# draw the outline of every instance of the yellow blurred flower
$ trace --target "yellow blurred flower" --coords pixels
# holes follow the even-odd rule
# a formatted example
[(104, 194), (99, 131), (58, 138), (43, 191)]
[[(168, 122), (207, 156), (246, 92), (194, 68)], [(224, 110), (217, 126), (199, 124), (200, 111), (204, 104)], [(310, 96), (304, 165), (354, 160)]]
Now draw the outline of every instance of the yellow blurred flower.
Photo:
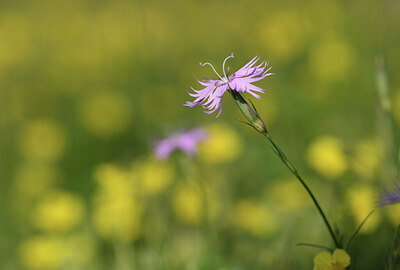
[(135, 240), (139, 236), (142, 208), (133, 196), (110, 196), (110, 194), (99, 192), (94, 199), (93, 223), (96, 230), (99, 234), (102, 237), (109, 240), (117, 240), (123, 242), (129, 242)]
[(65, 232), (72, 229), (82, 221), (85, 210), (84, 204), (82, 198), (75, 194), (64, 191), (51, 191), (43, 197), (36, 207), (36, 209), (33, 214), (34, 224), (40, 229), (48, 231), (61, 232)]
[(83, 266), (88, 263), (94, 254), (94, 245), (93, 241), (89, 235), (82, 233), (77, 233), (63, 237), (58, 237), (46, 235), (36, 236), (30, 236), (21, 243), (19, 250), (21, 261), (27, 268), (35, 270), (43, 270), (64, 269), (64, 267), (73, 265), (76, 266)]
[(238, 227), (256, 236), (263, 237), (268, 236), (275, 231), (278, 225), (276, 218), (270, 210), (264, 206), (251, 200), (240, 200), (236, 205), (234, 209), (232, 220)]
[(209, 125), (206, 129), (209, 135), (207, 139), (203, 143), (199, 145), (199, 158), (207, 162), (212, 163), (223, 163), (232, 161), (236, 159), (239, 155), (242, 149), (240, 139), (236, 132), (226, 125), (222, 124), (212, 124), (214, 125)]
[(388, 216), (390, 222), (393, 226), (397, 226), (400, 225), (400, 203), (396, 203), (398, 204), (388, 205), (384, 207)]
[(394, 118), (398, 121), (396, 122), (400, 123), (400, 90), (399, 88), (394, 96), (393, 103), (393, 112)]
[(351, 262), (351, 258), (350, 257), (346, 251), (342, 249), (334, 249), (336, 250), (332, 254), (326, 251), (318, 253), (314, 258), (314, 270), (344, 270), (349, 266)]
[(306, 17), (293, 11), (284, 10), (284, 11), (275, 12), (263, 22), (259, 23), (258, 36), (261, 43), (270, 54), (280, 59), (286, 60), (295, 56), (303, 49), (308, 33), (308, 22), (306, 21)]
[(107, 163), (99, 165), (95, 170), (94, 173), (94, 178), (99, 185), (100, 192), (108, 193), (111, 196), (133, 196), (135, 191), (133, 182), (129, 175), (127, 170), (120, 166), (112, 164)]
[[(368, 186), (357, 186), (349, 189), (347, 195), (350, 207), (350, 210), (354, 218), (357, 227), (361, 224), (372, 210), (375, 209), (375, 205), (378, 198), (378, 194), (375, 190)], [(380, 222), (380, 216), (379, 212), (375, 211), (369, 218), (363, 226), (360, 231), (360, 233), (368, 233), (372, 232), (376, 229)]]
[(21, 261), (27, 268), (36, 270), (47, 270), (58, 269), (62, 265), (63, 261), (63, 243), (58, 239), (53, 237), (43, 236), (35, 236), (27, 239), (21, 244), (20, 249), (20, 255)]
[(173, 168), (169, 162), (165, 161), (161, 161), (153, 159), (149, 159), (144, 161), (135, 162), (132, 167), (133, 174), (138, 184), (138, 192), (144, 195), (154, 195), (158, 194), (166, 189), (170, 184), (173, 178), (174, 174)]
[(55, 167), (43, 164), (29, 163), (24, 163), (18, 167), (17, 171), (16, 171), (14, 180), (16, 189), (24, 195), (32, 197), (37, 196), (48, 190), (50, 188), (54, 186), (57, 181), (59, 177), (59, 172)]
[(347, 164), (346, 157), (343, 151), (343, 147), (341, 142), (338, 138), (331, 136), (324, 136), (315, 140), (309, 147), (307, 154), (307, 160), (310, 166), (311, 166), (317, 171), (325, 177), (329, 179), (334, 179), (341, 175), (347, 168)]
[(275, 182), (272, 186), (268, 186), (266, 189), (266, 193), (269, 198), (270, 196), (275, 203), (285, 211), (289, 212), (293, 212), (297, 211), (306, 206), (310, 202), (306, 192), (297, 179), (293, 178), (287, 179), (281, 179)]
[(105, 239), (122, 241), (123, 242), (128, 242), (136, 239), (140, 232), (140, 227), (142, 208), (141, 204), (137, 200), (135, 192), (134, 180), (125, 168), (112, 164), (103, 164), (95, 168), (94, 177), (99, 185), (93, 199), (94, 208), (92, 217), (95, 228), (99, 235)]
[(21, 151), (27, 159), (51, 162), (59, 160), (64, 152), (66, 143), (66, 135), (62, 126), (58, 123), (54, 121), (45, 119), (36, 119), (29, 122), (22, 128), (19, 142), (19, 146)]
[(131, 105), (128, 98), (120, 93), (113, 92), (97, 92), (86, 98), (81, 105), (80, 114), (84, 125), (92, 134), (102, 137), (109, 137), (123, 132), (129, 127), (132, 112)]
[(359, 142), (355, 145), (354, 154), (352, 161), (352, 167), (354, 171), (358, 174), (364, 179), (374, 179), (375, 174), (379, 168), (381, 162), (383, 151), (378, 141), (373, 139), (364, 140)]
[(309, 63), (311, 71), (321, 80), (328, 82), (333, 82), (342, 80), (346, 78), (350, 73), (355, 65), (356, 59), (356, 53), (352, 46), (348, 43), (343, 40), (327, 40), (319, 43), (311, 50), (310, 54)]
[(204, 193), (200, 189), (200, 188), (190, 183), (186, 183), (179, 186), (175, 190), (172, 195), (172, 208), (175, 214), (179, 220), (187, 224), (192, 225), (199, 225), (203, 221), (204, 215)]

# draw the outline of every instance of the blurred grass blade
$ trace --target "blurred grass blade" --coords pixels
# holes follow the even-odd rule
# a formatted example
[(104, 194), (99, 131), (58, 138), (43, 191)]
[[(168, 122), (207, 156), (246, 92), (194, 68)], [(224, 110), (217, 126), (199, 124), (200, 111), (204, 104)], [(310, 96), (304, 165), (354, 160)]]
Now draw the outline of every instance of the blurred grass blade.
[(297, 243), (296, 246), (305, 246), (321, 249), (331, 252), (333, 251), (333, 249), (322, 245), (307, 243)]
[(358, 227), (354, 233), (352, 235), (345, 244), (344, 247), (344, 249), (347, 249), (351, 243), (357, 235), (363, 226), (369, 218), (374, 212), (377, 209), (375, 209), (371, 211), (362, 222)]

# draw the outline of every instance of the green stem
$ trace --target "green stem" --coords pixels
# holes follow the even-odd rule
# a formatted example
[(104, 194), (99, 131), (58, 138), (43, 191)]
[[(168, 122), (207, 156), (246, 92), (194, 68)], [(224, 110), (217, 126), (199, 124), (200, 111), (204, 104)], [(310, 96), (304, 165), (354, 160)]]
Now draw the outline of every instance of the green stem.
[(283, 152), (275, 142), (272, 137), (269, 133), (262, 133), (270, 142), (272, 145), (276, 150), (280, 158), (285, 165), (291, 172), (300, 182), (306, 190), (311, 198), (318, 211), (322, 218), (331, 236), (334, 243), (337, 248), (341, 248), (341, 245), (336, 236), (325, 214), (313, 193), (304, 180), (299, 174), (297, 170), (292, 163), (288, 160), (286, 156)]
[(299, 174), (293, 164), (288, 160), (286, 156), (283, 152), (278, 146), (275, 142), (272, 137), (268, 132), (266, 128), (264, 123), (260, 117), (255, 107), (251, 108), (250, 106), (241, 95), (240, 93), (229, 89), (229, 91), (238, 107), (248, 121), (248, 125), (252, 126), (254, 128), (260, 133), (264, 135), (269, 141), (274, 149), (274, 153), (278, 155), (287, 168), (292, 172), (301, 183), (306, 190), (313, 201), (326, 225), (333, 240), (337, 248), (341, 248), (341, 244), (338, 240), (327, 218), (319, 204), (317, 200), (308, 186)]

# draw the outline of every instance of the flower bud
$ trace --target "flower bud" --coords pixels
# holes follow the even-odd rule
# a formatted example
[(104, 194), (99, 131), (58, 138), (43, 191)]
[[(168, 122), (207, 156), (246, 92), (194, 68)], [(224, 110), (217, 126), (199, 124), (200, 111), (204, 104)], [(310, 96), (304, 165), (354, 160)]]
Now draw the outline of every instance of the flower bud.
[(248, 123), (252, 126), (258, 131), (265, 134), (269, 132), (267, 130), (265, 126), (265, 125), (261, 119), (255, 108), (253, 109), (244, 99), (240, 94), (239, 92), (231, 90), (229, 90), (229, 91), (237, 105), (241, 111), (248, 121)]

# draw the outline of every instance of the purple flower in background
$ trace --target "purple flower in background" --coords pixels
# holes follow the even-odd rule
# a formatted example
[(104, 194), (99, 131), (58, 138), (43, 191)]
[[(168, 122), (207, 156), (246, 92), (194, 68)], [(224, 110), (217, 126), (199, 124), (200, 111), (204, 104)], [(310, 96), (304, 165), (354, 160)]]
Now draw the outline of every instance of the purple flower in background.
[(384, 191), (382, 194), (381, 199), (377, 202), (378, 206), (384, 206), (393, 204), (398, 203), (400, 202), (400, 185), (396, 184), (394, 186), (394, 190), (392, 191)]
[(200, 128), (196, 128), (191, 130), (180, 132), (172, 135), (164, 139), (155, 142), (154, 151), (155, 154), (158, 159), (164, 159), (169, 157), (172, 152), (176, 150), (180, 150), (184, 152), (189, 155), (193, 155), (197, 151), (197, 147), (198, 143), (206, 139), (207, 135), (206, 131)]
[(205, 87), (203, 90), (197, 90), (190, 88), (195, 92), (188, 94), (196, 99), (192, 102), (188, 101), (183, 105), (190, 107), (195, 107), (201, 104), (206, 109), (206, 113), (214, 113), (219, 107), (220, 109), (217, 117), (221, 114), (221, 100), (224, 93), (229, 90), (240, 92), (246, 92), (257, 98), (261, 97), (254, 92), (264, 93), (265, 90), (259, 87), (252, 85), (252, 83), (256, 82), (268, 76), (273, 75), (273, 73), (268, 73), (271, 67), (267, 69), (268, 64), (264, 60), (261, 64), (257, 65), (256, 64), (259, 59), (257, 56), (236, 72), (229, 76), (229, 67), (228, 69), (228, 75), (225, 70), (225, 64), (228, 59), (234, 57), (233, 53), (225, 59), (223, 63), (223, 77), (221, 77), (210, 63), (199, 64), (202, 65), (210, 65), (213, 70), (220, 79), (207, 79), (204, 81), (200, 81), (196, 79), (198, 83)]

